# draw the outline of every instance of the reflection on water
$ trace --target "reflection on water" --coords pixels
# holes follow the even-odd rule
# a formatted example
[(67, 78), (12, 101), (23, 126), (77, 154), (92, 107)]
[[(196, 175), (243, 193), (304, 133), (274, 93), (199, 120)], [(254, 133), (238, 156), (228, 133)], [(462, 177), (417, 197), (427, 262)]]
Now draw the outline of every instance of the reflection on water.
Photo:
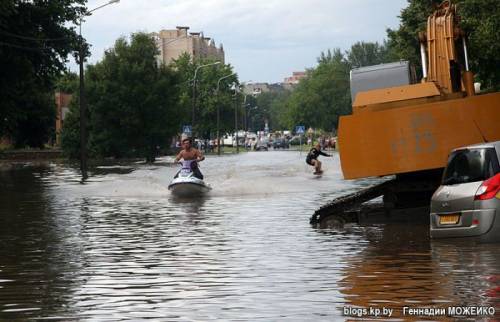
[(82, 185), (74, 168), (63, 164), (21, 165), (0, 171), (0, 321), (23, 321), (27, 319), (86, 320), (152, 319), (165, 321), (254, 320), (268, 321), (343, 320), (342, 306), (362, 307), (381, 306), (399, 309), (403, 306), (485, 305), (499, 308), (500, 256), (497, 245), (475, 245), (467, 242), (439, 243), (429, 241), (428, 227), (408, 224), (376, 225), (366, 227), (348, 226), (332, 230), (315, 230), (308, 223), (309, 217), (323, 202), (366, 185), (370, 181), (342, 182), (337, 158), (325, 160), (326, 173), (320, 178), (313, 176), (300, 155), (294, 152), (266, 152), (207, 159), (201, 169), (214, 190), (200, 201), (173, 198), (166, 187), (177, 168), (164, 159), (159, 165), (150, 166), (141, 164), (107, 165), (96, 168), (90, 181)]
[[(421, 308), (447, 308), (451, 306), (476, 306), (495, 307), (497, 312), (500, 312), (500, 285), (498, 277), (500, 272), (500, 252), (497, 244), (474, 244), (467, 240), (429, 241), (428, 225), (391, 224), (378, 227), (367, 228), (365, 235), (369, 243), (358, 256), (354, 256), (347, 260), (349, 268), (342, 271), (343, 277), (339, 285), (348, 305), (361, 308), (382, 307), (394, 309), (393, 317), (413, 319), (402, 314), (402, 307)], [(446, 317), (431, 317), (436, 320), (441, 320)]]

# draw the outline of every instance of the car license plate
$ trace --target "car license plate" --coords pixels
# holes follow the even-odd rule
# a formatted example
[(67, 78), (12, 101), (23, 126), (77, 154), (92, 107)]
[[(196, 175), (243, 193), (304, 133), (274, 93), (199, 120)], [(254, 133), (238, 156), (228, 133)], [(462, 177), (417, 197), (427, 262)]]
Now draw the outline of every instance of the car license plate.
[(440, 215), (440, 224), (445, 225), (457, 224), (459, 220), (460, 216), (461, 215), (455, 214), (451, 215)]

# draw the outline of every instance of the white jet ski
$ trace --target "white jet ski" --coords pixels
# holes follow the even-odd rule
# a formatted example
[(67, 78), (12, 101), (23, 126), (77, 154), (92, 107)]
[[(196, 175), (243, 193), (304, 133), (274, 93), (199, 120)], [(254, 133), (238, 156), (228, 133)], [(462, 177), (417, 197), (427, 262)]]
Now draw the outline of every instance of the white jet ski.
[(174, 195), (179, 196), (186, 197), (197, 196), (201, 195), (210, 191), (211, 189), (210, 185), (206, 184), (203, 180), (196, 177), (193, 172), (191, 168), (191, 161), (182, 161), (183, 166), (179, 172), (169, 185), (168, 188)]

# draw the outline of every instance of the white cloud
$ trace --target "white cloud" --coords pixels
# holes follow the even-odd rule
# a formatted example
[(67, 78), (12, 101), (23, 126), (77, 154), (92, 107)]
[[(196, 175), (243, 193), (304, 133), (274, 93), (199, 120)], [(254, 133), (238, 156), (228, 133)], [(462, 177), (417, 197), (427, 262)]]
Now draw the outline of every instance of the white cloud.
[[(406, 0), (256, 0), (252, 1), (240, 0), (121, 0), (120, 3), (108, 6), (97, 11), (85, 22), (83, 30), (85, 38), (93, 45), (91, 61), (100, 60), (104, 49), (112, 46), (117, 37), (139, 31), (157, 31), (161, 29), (171, 29), (178, 25), (190, 26), (192, 31), (203, 31), (205, 35), (223, 43), (225, 48), (227, 61), (233, 65), (242, 79), (248, 79), (266, 81), (279, 81), (293, 71), (312, 66), (320, 52), (329, 48), (338, 47), (345, 49), (358, 40), (381, 41), (385, 36), (385, 28), (398, 26), (398, 13), (406, 4)], [(91, 9), (105, 2), (101, 0), (90, 0), (87, 7)]]

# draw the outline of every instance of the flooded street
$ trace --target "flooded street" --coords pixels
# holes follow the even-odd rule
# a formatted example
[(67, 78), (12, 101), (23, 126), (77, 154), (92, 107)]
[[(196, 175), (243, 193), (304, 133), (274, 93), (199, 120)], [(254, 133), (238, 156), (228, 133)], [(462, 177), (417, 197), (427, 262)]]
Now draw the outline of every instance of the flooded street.
[(323, 158), (325, 175), (315, 178), (298, 152), (271, 152), (246, 153), (221, 157), (210, 156), (200, 165), (206, 180), (214, 189), (201, 200), (173, 199), (166, 187), (178, 168), (166, 158), (153, 165), (137, 164), (97, 166), (88, 182), (82, 185), (76, 168), (61, 163), (25, 164), (0, 168), (0, 321), (50, 320), (115, 321), (119, 320), (202, 321), (340, 321), (352, 317), (344, 316), (344, 308), (386, 307), (397, 310), (394, 314), (402, 319), (416, 319), (401, 316), (402, 307), (446, 307), (455, 305), (494, 306), (500, 312), (500, 248), (498, 244), (477, 245), (466, 241), (430, 242), (427, 225), (409, 223), (363, 226), (352, 225), (326, 230), (311, 228), (308, 220), (315, 210), (331, 199), (369, 185), (370, 181), (343, 181), (337, 153), (333, 158)]

